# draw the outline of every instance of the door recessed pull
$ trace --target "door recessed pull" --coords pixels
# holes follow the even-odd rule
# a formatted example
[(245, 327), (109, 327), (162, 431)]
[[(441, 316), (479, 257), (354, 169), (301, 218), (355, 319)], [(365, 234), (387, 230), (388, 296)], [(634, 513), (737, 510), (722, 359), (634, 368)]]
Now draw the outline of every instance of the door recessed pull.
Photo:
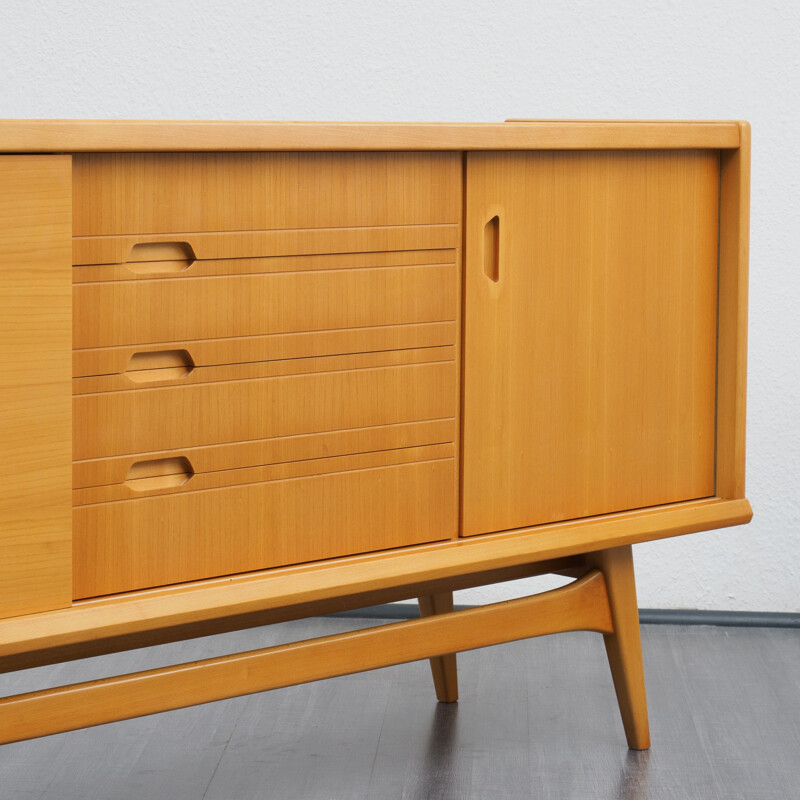
[(147, 242), (134, 245), (130, 253), (126, 267), (132, 271), (138, 273), (172, 273), (185, 271), (194, 263), (196, 257), (192, 247), (188, 242)]
[(495, 215), (486, 224), (484, 228), (484, 242), (483, 247), (484, 267), (484, 271), (487, 277), (497, 284), (499, 277), (499, 216)]

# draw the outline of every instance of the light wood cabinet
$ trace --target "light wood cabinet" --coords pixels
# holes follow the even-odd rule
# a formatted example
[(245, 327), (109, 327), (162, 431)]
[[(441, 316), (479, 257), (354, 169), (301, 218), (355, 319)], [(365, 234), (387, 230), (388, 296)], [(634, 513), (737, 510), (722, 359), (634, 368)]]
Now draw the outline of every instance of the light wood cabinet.
[[(383, 628), (0, 700), (0, 742), (421, 658), (430, 658), (439, 700), (457, 699), (455, 652), (524, 637), (580, 628), (603, 632), (630, 747), (649, 746), (631, 551), (632, 543), (745, 522), (752, 515), (743, 491), (749, 129), (745, 123), (509, 123), (498, 125), (0, 122), (0, 171), (0, 333), (0, 408), (4, 453), (0, 516), (0, 669), (13, 669), (417, 596), (423, 618)], [(555, 571), (578, 579), (562, 590), (466, 611), (452, 611), (452, 590)]]

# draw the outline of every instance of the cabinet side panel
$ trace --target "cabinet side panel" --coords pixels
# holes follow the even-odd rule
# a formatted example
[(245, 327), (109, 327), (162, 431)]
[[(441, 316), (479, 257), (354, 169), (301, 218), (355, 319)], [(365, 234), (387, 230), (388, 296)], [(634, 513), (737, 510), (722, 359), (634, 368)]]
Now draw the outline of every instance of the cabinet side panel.
[[(710, 496), (714, 491), (714, 465), (718, 195), (718, 153), (714, 151), (469, 153), (467, 177), (463, 532), (468, 535)], [(487, 225), (491, 226), (492, 253), (487, 253)]]
[(3, 457), (0, 461), (0, 616), (11, 616), (67, 606), (71, 603), (71, 229), (71, 162), (69, 156), (4, 156), (0, 158), (0, 386), (0, 439), (3, 445)]
[(748, 123), (741, 123), (740, 149), (721, 152), (720, 199), (719, 312), (718, 414), (717, 419), (717, 494), (727, 499), (737, 499), (745, 497), (745, 424), (748, 292), (750, 167), (750, 129)]

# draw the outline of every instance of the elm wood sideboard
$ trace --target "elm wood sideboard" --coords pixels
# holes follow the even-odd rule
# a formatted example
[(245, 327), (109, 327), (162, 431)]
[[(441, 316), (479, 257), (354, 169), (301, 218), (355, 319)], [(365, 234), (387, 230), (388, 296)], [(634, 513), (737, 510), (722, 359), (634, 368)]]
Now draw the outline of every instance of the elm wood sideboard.
[[(417, 596), (422, 618), (381, 627), (0, 699), (0, 743), (428, 657), (440, 701), (457, 699), (456, 652), (515, 639), (581, 628), (603, 634), (629, 746), (650, 746), (631, 550), (632, 543), (749, 522), (752, 512), (743, 492), (750, 127), (740, 122), (509, 122), (502, 124), (373, 124), (6, 121), (0, 128), (0, 668), (7, 671)], [(575, 577), (564, 589), (454, 612), (452, 590), (550, 572)]]

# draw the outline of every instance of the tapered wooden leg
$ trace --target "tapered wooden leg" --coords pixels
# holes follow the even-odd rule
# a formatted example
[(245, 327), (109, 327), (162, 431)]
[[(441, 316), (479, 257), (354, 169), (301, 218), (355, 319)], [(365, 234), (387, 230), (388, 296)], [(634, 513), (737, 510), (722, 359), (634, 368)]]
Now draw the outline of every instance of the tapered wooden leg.
[(632, 553), (630, 545), (593, 553), (587, 559), (604, 573), (614, 632), (604, 635), (606, 649), (628, 745), (631, 749), (644, 750), (650, 748), (650, 740), (639, 623)]
[[(436, 694), (438, 701), (448, 703), (457, 701), (458, 697), (457, 664), (455, 653), (429, 658)], [(453, 611), (453, 592), (445, 592), (436, 594), (418, 597), (420, 616), (425, 617)]]

